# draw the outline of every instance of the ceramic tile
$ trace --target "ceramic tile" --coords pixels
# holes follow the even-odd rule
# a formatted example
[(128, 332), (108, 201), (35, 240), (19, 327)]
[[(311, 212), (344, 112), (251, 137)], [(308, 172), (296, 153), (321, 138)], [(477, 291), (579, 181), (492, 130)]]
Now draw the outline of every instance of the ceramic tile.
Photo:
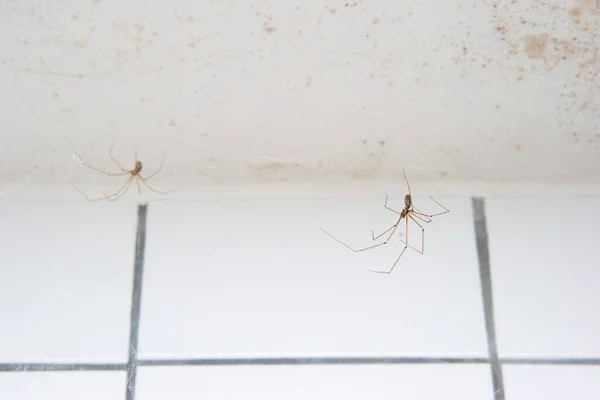
[(583, 400), (594, 400), (600, 398), (600, 366), (554, 365), (508, 365), (503, 368), (506, 395), (507, 400), (528, 400), (533, 399), (556, 400), (572, 399)]
[(124, 399), (126, 372), (103, 372), (69, 371), (67, 372), (22, 372), (0, 373), (0, 397), (4, 399), (27, 400), (79, 400), (84, 399), (89, 400)]
[[(375, 199), (224, 201), (207, 204), (180, 202), (158, 203), (150, 205), (141, 322), (140, 353), (143, 357), (163, 357), (315, 355), (351, 355), (485, 356), (487, 351), (470, 201), (466, 199), (440, 199), (451, 211), (426, 225), (424, 256), (409, 248), (391, 275), (370, 273), (369, 269), (385, 270), (391, 267), (403, 246), (396, 237), (387, 245), (367, 252), (353, 253), (318, 230), (319, 225), (356, 246), (372, 244), (371, 229), (383, 231), (396, 220), (395, 214), (383, 209), (383, 197)], [(415, 203), (424, 212), (436, 212), (439, 208), (428, 199), (416, 199)], [(409, 243), (420, 248), (420, 229), (410, 226)], [(391, 208), (402, 208), (402, 198), (391, 198)]]
[(597, 249), (597, 232), (600, 225), (600, 211), (598, 199), (554, 199), (536, 200), (530, 199), (510, 200), (493, 199), (487, 202), (487, 210), (493, 290), (498, 348), (501, 357), (600, 357), (600, 320), (598, 312), (600, 301), (600, 264)]
[(129, 320), (135, 236), (136, 210), (134, 205), (32, 203), (10, 204), (0, 204), (0, 267), (2, 278), (0, 282), (0, 318), (2, 325), (0, 332), (0, 362), (66, 361), (81, 362), (124, 361), (127, 356)]
[(204, 398), (211, 399), (290, 399), (396, 399), (400, 398), (426, 400), (448, 399), (465, 400), (493, 400), (493, 393), (488, 365), (401, 365), (357, 366), (330, 366), (254, 366), (210, 367), (142, 367), (139, 371), (136, 396), (136, 400), (149, 400), (169, 398), (176, 398), (180, 400)]

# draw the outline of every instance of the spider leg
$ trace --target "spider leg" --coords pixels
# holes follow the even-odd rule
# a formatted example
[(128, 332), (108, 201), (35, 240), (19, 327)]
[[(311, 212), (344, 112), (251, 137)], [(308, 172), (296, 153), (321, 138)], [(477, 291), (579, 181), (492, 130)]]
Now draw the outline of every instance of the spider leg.
[(420, 253), (420, 254), (424, 254), (424, 229), (422, 225), (411, 215), (408, 216), (420, 227), (421, 231), (421, 235), (422, 243), (421, 250), (419, 250), (413, 247), (401, 240), (400, 239), (401, 242), (406, 244), (414, 250)]
[(120, 165), (120, 164), (113, 155), (114, 141), (113, 139), (113, 143), (112, 141), (111, 146), (109, 152), (109, 156), (116, 165), (123, 171), (127, 173), (128, 173), (132, 172), (125, 169), (125, 168)]
[(382, 233), (376, 236), (375, 237), (374, 232), (372, 229), (372, 240), (374, 241), (378, 239), (385, 234), (395, 227), (396, 227), (399, 222), (397, 222), (397, 223), (393, 225), (385, 231)]
[(387, 244), (395, 232), (399, 224), (399, 223), (394, 226), (392, 231), (390, 235), (384, 242), (380, 243), (360, 249), (355, 249), (335, 237), (323, 229), (319, 228), (321, 230), (330, 237), (354, 252), (360, 252), (375, 248), (383, 245)]
[(72, 151), (75, 153), (79, 160), (81, 164), (82, 164), (87, 168), (104, 174), (110, 176), (123, 176), (129, 174), (129, 172), (124, 170), (125, 172), (118, 173), (114, 173), (108, 172), (90, 165), (84, 161), (80, 154), (76, 151), (74, 147), (72, 147)]
[[(426, 215), (419, 212), (415, 212), (413, 209), (409, 210), (408, 214), (410, 214), (414, 217), (419, 219), (422, 222), (429, 223), (433, 220)], [(413, 207), (414, 209), (414, 204)]]
[(424, 230), (422, 226), (416, 221), (415, 221), (413, 216), (410, 216), (413, 220), (422, 230), (422, 250), (419, 250), (414, 247), (401, 239), (398, 239), (398, 241), (406, 245), (413, 250), (421, 254), (423, 254), (423, 250), (424, 234)]
[(408, 182), (407, 177), (405, 172), (405, 168), (403, 165), (403, 174), (405, 179), (405, 183), (406, 182), (409, 193), (412, 199), (412, 194), (410, 186)]
[[(400, 259), (406, 250), (408, 246), (408, 244), (407, 243), (396, 260), (390, 270), (386, 271), (369, 270), (371, 271), (369, 272), (385, 274), (390, 274), (398, 263)], [(406, 218), (406, 239), (408, 243), (408, 218)]]
[(383, 245), (387, 243), (388, 242), (383, 242), (375, 245), (360, 249), (355, 249), (347, 244), (338, 239), (326, 231), (321, 228), (318, 229), (320, 229), (326, 234), (336, 241), (354, 252), (360, 252), (378, 247)]
[(387, 206), (388, 200), (388, 195), (386, 192), (386, 197), (384, 205), (384, 209), (385, 208), (397, 214), (401, 215), (401, 212), (399, 212)]
[[(439, 213), (433, 214), (425, 214), (421, 212), (413, 211), (412, 210), (413, 215), (417, 215), (431, 219), (431, 217), (433, 217), (445, 214), (450, 212), (451, 211), (437, 201), (432, 197), (430, 195), (431, 200), (433, 201), (445, 210), (445, 211)], [(414, 206), (412, 207), (416, 209)]]
[(140, 176), (136, 176), (135, 178), (136, 186), (137, 184), (138, 193), (141, 197), (142, 192), (141, 194), (141, 186), (139, 182), (140, 182), (139, 177)]
[(113, 202), (117, 200), (123, 196), (129, 189), (131, 185), (135, 175), (131, 175), (123, 185), (117, 192), (113, 194), (108, 196), (107, 200), (110, 202)]
[(107, 199), (109, 197), (105, 196), (98, 198), (92, 198), (88, 196), (85, 192), (78, 187), (78, 186), (71, 182), (71, 185), (84, 197), (89, 201), (92, 202), (94, 202)]
[[(88, 201), (93, 202), (104, 200), (113, 201), (112, 198), (118, 195), (123, 188), (131, 180), (131, 176), (120, 189), (115, 193), (111, 195), (109, 195), (103, 192), (104, 196), (97, 198), (92, 198), (88, 196), (85, 192), (78, 187), (78, 186), (71, 182), (72, 186), (76, 188), (78, 192), (88, 200)], [(119, 195), (117, 198), (120, 197)]]
[(146, 178), (144, 178), (139, 175), (138, 174), (139, 179), (143, 184), (145, 186), (150, 190), (156, 193), (163, 195), (168, 195), (172, 193), (173, 193), (173, 191), (167, 192), (160, 191), (152, 187), (146, 182)]
[(445, 210), (443, 212), (431, 215), (429, 216), (436, 216), (445, 214), (450, 212), (450, 210), (448, 209), (436, 200), (431, 196), (430, 195), (430, 199), (433, 201)]
[(154, 176), (161, 171), (164, 162), (166, 157), (166, 154), (165, 154), (162, 159), (158, 169), (154, 172), (148, 176), (143, 179), (148, 180), (149, 180)]

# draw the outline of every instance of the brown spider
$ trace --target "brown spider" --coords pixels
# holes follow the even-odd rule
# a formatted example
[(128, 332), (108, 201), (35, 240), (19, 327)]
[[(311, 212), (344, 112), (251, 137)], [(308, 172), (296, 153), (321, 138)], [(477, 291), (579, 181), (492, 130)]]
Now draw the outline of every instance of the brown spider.
[[(405, 206), (401, 211), (397, 211), (387, 206), (388, 198), (387, 193), (385, 201), (384, 207), (398, 215), (398, 220), (389, 228), (379, 235), (375, 236), (372, 230), (372, 240), (374, 241), (380, 238), (387, 233), (392, 231), (386, 240), (381, 243), (360, 249), (355, 249), (335, 237), (320, 227), (322, 231), (335, 240), (346, 247), (355, 252), (360, 252), (382, 246), (388, 243), (396, 231), (403, 218), (406, 222), (406, 241), (401, 241), (405, 246), (389, 271), (385, 271), (369, 270), (372, 272), (377, 273), (390, 274), (393, 270), (408, 247), (424, 255), (424, 228), (417, 220), (427, 223), (431, 222), (433, 217), (449, 213), (450, 211), (430, 196), (431, 200), (446, 210), (435, 214), (425, 214), (421, 212), (413, 205), (412, 198), (412, 193), (403, 167), (404, 176), (408, 188), (409, 194), (405, 195), (404, 201)], [(408, 244), (408, 228), (409, 218), (417, 224), (421, 229), (422, 242), (421, 250), (416, 249)]]
[(159, 167), (156, 171), (145, 178), (141, 176), (142, 166), (142, 162), (137, 159), (137, 148), (134, 153), (135, 161), (134, 167), (132, 170), (128, 170), (121, 166), (112, 154), (114, 143), (112, 143), (109, 152), (109, 156), (113, 162), (117, 165), (122, 172), (115, 173), (107, 172), (98, 168), (88, 165), (74, 148), (73, 149), (79, 160), (85, 167), (109, 176), (122, 176), (129, 175), (129, 177), (117, 192), (109, 195), (103, 192), (104, 196), (99, 198), (91, 198), (84, 193), (79, 187), (72, 183), (72, 184), (87, 200), (92, 201), (108, 200), (110, 202), (114, 202), (126, 193), (134, 180), (135, 180), (138, 190), (138, 192), (141, 196), (141, 187), (140, 182), (150, 190), (156, 193), (164, 195), (167, 195), (171, 192), (162, 192), (151, 187), (147, 182), (161, 170), (164, 162), (165, 156), (163, 156)]

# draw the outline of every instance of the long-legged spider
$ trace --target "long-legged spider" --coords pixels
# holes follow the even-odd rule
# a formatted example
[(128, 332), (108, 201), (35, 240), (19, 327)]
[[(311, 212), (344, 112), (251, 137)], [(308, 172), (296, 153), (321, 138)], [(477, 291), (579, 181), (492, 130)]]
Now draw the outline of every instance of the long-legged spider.
[(73, 148), (74, 153), (78, 156), (79, 162), (87, 168), (104, 174), (108, 176), (122, 176), (129, 175), (128, 179), (125, 182), (119, 189), (119, 190), (112, 194), (107, 194), (103, 192), (104, 196), (97, 198), (91, 198), (87, 195), (78, 187), (72, 183), (72, 184), (87, 200), (92, 201), (108, 200), (110, 202), (114, 202), (125, 194), (129, 189), (133, 181), (135, 181), (138, 189), (138, 192), (141, 196), (141, 187), (140, 182), (150, 190), (156, 193), (164, 195), (167, 195), (171, 192), (163, 192), (151, 187), (147, 182), (149, 180), (154, 176), (161, 171), (165, 159), (164, 155), (162, 159), (159, 168), (154, 172), (146, 177), (142, 177), (141, 173), (142, 169), (142, 162), (137, 159), (137, 148), (134, 152), (135, 162), (133, 170), (128, 170), (121, 166), (112, 154), (114, 143), (112, 143), (109, 152), (109, 156), (113, 162), (117, 165), (122, 172), (112, 173), (87, 164), (75, 149)]
[[(400, 211), (395, 210), (387, 206), (388, 198), (388, 194), (383, 207), (398, 215), (398, 220), (389, 228), (377, 236), (372, 232), (372, 240), (375, 241), (391, 231), (388, 237), (383, 242), (360, 249), (355, 249), (321, 228), (320, 229), (329, 236), (352, 251), (356, 252), (360, 252), (372, 249), (387, 244), (394, 234), (403, 218), (406, 222), (406, 241), (400, 241), (405, 244), (400, 254), (395, 261), (392, 267), (387, 271), (369, 270), (372, 272), (377, 273), (390, 274), (393, 270), (408, 247), (424, 255), (424, 227), (418, 222), (430, 223), (433, 217), (445, 214), (451, 211), (430, 196), (432, 200), (446, 211), (434, 214), (425, 214), (419, 211), (414, 205), (412, 201), (412, 193), (403, 167), (403, 172), (409, 193), (404, 198), (405, 207)], [(408, 244), (408, 233), (409, 219), (416, 223), (421, 228), (421, 250), (416, 249)]]

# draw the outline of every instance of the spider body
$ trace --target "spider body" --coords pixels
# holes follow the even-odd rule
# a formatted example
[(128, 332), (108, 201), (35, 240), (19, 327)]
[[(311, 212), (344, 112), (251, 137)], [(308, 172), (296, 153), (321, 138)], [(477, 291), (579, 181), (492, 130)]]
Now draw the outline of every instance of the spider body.
[[(397, 229), (403, 219), (406, 221), (406, 238), (405, 245), (401, 252), (390, 269), (386, 271), (370, 270), (375, 273), (390, 274), (393, 270), (408, 247), (424, 255), (424, 229), (421, 223), (431, 223), (432, 217), (448, 213), (449, 210), (430, 196), (431, 200), (443, 208), (445, 211), (434, 214), (424, 214), (414, 207), (412, 200), (412, 193), (403, 167), (403, 172), (409, 193), (405, 195), (404, 200), (405, 207), (401, 211), (397, 211), (387, 206), (388, 201), (388, 197), (387, 193), (383, 207), (398, 215), (397, 221), (389, 228), (379, 235), (375, 236), (374, 231), (372, 231), (372, 240), (375, 241), (391, 231), (391, 232), (383, 242), (360, 249), (355, 249), (335, 237), (326, 231), (322, 229), (321, 230), (336, 241), (355, 252), (360, 252), (382, 246), (388, 243), (393, 236)], [(419, 226), (421, 230), (421, 250), (416, 249), (408, 244), (408, 228), (409, 220), (411, 220)]]
[(129, 175), (128, 179), (125, 182), (114, 194), (107, 194), (103, 192), (104, 196), (97, 198), (91, 198), (84, 193), (80, 188), (73, 184), (74, 187), (88, 200), (93, 202), (102, 200), (106, 200), (110, 202), (114, 202), (125, 194), (129, 189), (134, 180), (138, 189), (138, 192), (141, 196), (141, 185), (144, 185), (148, 189), (158, 194), (167, 195), (168, 193), (157, 190), (150, 186), (147, 181), (161, 171), (164, 161), (164, 156), (158, 169), (154, 172), (146, 177), (141, 176), (142, 167), (142, 162), (137, 159), (137, 151), (135, 151), (135, 157), (134, 168), (130, 170), (124, 169), (114, 157), (112, 153), (114, 142), (109, 151), (109, 156), (113, 162), (117, 165), (121, 172), (113, 173), (94, 167), (85, 163), (79, 154), (73, 149), (82, 164), (87, 168), (104, 174), (110, 176), (122, 176)]

